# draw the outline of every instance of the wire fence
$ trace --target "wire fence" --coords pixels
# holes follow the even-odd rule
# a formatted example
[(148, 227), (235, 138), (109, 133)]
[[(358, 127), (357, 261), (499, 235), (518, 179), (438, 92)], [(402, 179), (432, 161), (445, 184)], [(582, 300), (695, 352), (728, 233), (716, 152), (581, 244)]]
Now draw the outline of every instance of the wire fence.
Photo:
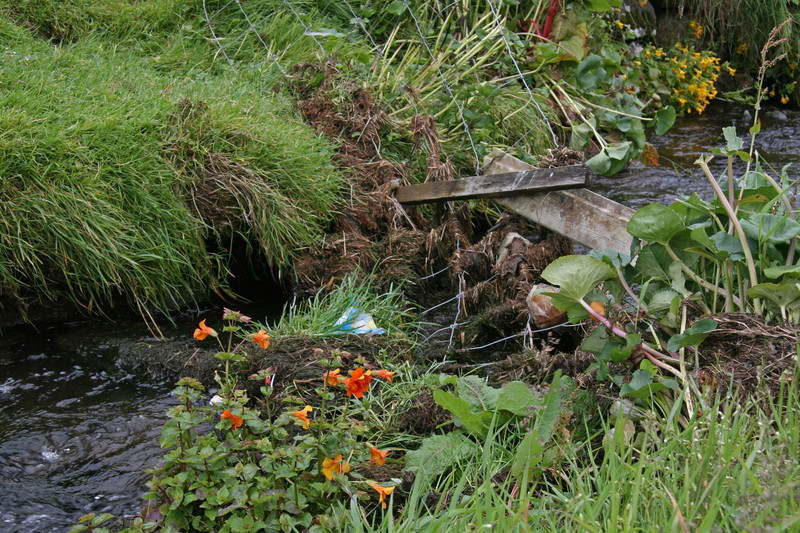
[[(398, 97), (385, 104), (385, 112), (401, 119), (427, 112), (446, 124), (448, 138), (458, 139), (452, 146), (471, 155), (476, 176), (483, 173), (485, 155), (498, 146), (484, 135), (488, 116), (495, 124), (508, 122), (517, 115), (516, 128), (504, 127), (505, 151), (518, 156), (532, 153), (532, 135), (545, 136), (550, 147), (558, 147), (559, 141), (542, 106), (542, 95), (537, 96), (530, 80), (531, 72), (518, 58), (520, 44), (503, 13), (504, 0), (487, 0), (481, 13), (464, 13), (466, 2), (456, 1), (447, 4), (427, 3), (426, 7), (440, 5), (438, 11), (423, 18), (416, 10), (415, 2), (394, 2), (389, 5), (397, 14), (390, 27), (384, 26), (377, 35), (360, 5), (355, 6), (347, 0), (325, 2), (260, 0), (233, 0), (222, 2), (202, 1), (211, 39), (218, 46), (219, 54), (234, 72), (273, 65), (288, 78), (292, 66), (288, 60), (295, 49), (306, 47), (318, 50), (318, 58), (321, 62), (334, 60), (335, 43), (357, 39), (369, 44), (371, 57), (363, 71), (372, 75), (375, 82), (388, 85)], [(450, 325), (432, 332), (425, 341), (447, 334), (448, 349), (453, 347), (457, 328), (462, 325), (466, 284), (463, 274), (459, 274), (457, 294), (423, 311), (423, 316), (440, 307), (455, 303), (454, 319)], [(503, 72), (485, 84), (465, 88), (465, 75), (492, 55), (504, 57)], [(302, 27), (302, 34), (284, 44), (265, 37), (268, 27), (287, 15)], [(468, 348), (475, 351), (518, 338), (531, 347), (533, 335), (544, 330), (533, 329), (529, 321), (522, 332), (482, 345)], [(513, 88), (513, 105), (503, 117), (491, 117), (492, 106)], [(442, 35), (442, 24), (432, 26), (425, 21), (438, 18), (456, 29), (457, 38)], [(331, 29), (330, 20), (341, 20), (349, 16), (349, 33)], [(243, 57), (240, 51), (247, 46), (261, 49), (257, 56)], [(446, 273), (448, 266), (421, 279), (430, 279)], [(418, 84), (427, 86), (426, 96), (421, 98)], [(231, 24), (229, 20), (240, 20), (241, 24)]]

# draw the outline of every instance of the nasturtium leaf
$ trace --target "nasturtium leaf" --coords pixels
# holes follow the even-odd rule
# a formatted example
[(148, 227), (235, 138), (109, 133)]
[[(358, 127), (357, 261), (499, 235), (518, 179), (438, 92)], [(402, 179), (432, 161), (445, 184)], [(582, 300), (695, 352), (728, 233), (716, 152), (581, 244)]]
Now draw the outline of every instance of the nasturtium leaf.
[(560, 287), (562, 296), (576, 300), (581, 299), (591, 290), (601, 282), (616, 275), (616, 271), (604, 262), (589, 256), (579, 255), (569, 255), (560, 257), (547, 266), (540, 276), (553, 285)]
[(715, 321), (711, 319), (701, 319), (692, 326), (683, 332), (685, 333), (673, 335), (668, 342), (667, 346), (668, 350), (675, 352), (687, 346), (698, 346), (708, 336), (711, 331), (715, 330), (717, 325)]
[(674, 125), (676, 114), (675, 110), (671, 105), (658, 110), (655, 115), (656, 127), (655, 129), (656, 135), (662, 135)]
[(686, 227), (678, 215), (667, 207), (660, 204), (650, 204), (635, 212), (628, 225), (628, 230), (630, 234), (640, 239), (650, 242), (657, 242), (663, 244), (667, 243), (678, 233)]
[(758, 213), (740, 221), (742, 228), (746, 235), (760, 242), (767, 242), (774, 244), (788, 243), (794, 237), (800, 234), (800, 223), (786, 216), (780, 216), (767, 213)]

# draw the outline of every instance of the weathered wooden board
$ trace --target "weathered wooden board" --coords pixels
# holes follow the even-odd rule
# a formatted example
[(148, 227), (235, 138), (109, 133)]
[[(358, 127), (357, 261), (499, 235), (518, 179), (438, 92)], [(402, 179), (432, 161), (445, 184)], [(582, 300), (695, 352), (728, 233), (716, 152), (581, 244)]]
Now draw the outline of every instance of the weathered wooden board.
[(582, 164), (548, 169), (529, 168), (516, 171), (469, 177), (453, 180), (426, 183), (397, 188), (396, 197), (399, 202), (406, 204), (414, 204), (437, 201), (463, 200), (477, 198), (496, 198), (528, 192), (539, 192), (584, 187), (590, 185), (592, 173), (589, 168)]
[[(529, 193), (503, 197), (495, 200), (499, 204), (579, 243), (595, 249), (613, 249), (626, 253), (630, 252), (632, 237), (627, 231), (627, 224), (635, 211), (586, 189), (558, 190), (543, 193)], [(487, 173), (505, 173), (531, 169), (532, 166), (514, 157), (495, 150), (486, 157), (488, 163), (485, 169)]]

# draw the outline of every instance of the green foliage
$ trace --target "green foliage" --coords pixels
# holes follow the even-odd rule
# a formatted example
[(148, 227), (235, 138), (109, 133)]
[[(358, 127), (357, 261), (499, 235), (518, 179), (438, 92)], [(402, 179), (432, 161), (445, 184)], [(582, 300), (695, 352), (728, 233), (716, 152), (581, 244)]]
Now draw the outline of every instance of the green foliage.
[[(346, 494), (352, 496), (360, 489), (379, 490), (361, 471), (368, 462), (383, 463), (388, 452), (379, 450), (370, 443), (364, 429), (366, 423), (346, 414), (352, 396), (359, 398), (369, 394), (370, 375), (357, 368), (347, 379), (332, 368), (321, 378), (321, 386), (316, 389), (321, 401), (318, 417), (310, 405), (298, 410), (277, 410), (271, 397), (274, 376), (265, 371), (250, 377), (262, 383), (263, 414), (250, 406), (246, 393), (237, 386), (230, 366), (247, 357), (249, 342), (268, 348), (270, 336), (263, 330), (248, 335), (244, 328), (250, 318), (226, 309), (224, 314), (227, 343), (223, 344), (218, 333), (202, 321), (194, 336), (201, 340), (211, 335), (219, 341), (221, 350), (216, 356), (226, 363), (224, 375), (218, 378), (221, 390), (205, 408), (203, 385), (191, 378), (182, 378), (174, 391), (180, 403), (168, 412), (169, 420), (162, 431), (161, 446), (167, 450), (163, 465), (153, 470), (147, 498), (153, 501), (145, 520), (139, 518), (131, 531), (182, 530), (223, 532), (328, 528), (332, 526), (328, 512), (332, 502)], [(330, 404), (341, 397), (334, 389), (341, 384), (348, 390), (344, 411), (336, 415)], [(376, 376), (390, 379), (392, 375), (379, 371)], [(392, 487), (380, 486), (391, 492)]]
[[(511, 450), (506, 459), (514, 476), (529, 478), (531, 469), (544, 462), (543, 467), (551, 467), (555, 458), (556, 432), (571, 411), (567, 407), (574, 393), (575, 385), (569, 378), (563, 378), (557, 373), (547, 394), (542, 399), (523, 382), (513, 381), (499, 389), (489, 386), (478, 376), (442, 377), (442, 384), (454, 386), (454, 391), (438, 390), (434, 392), (434, 401), (452, 414), (456, 429), (446, 434), (425, 437), (419, 449), (406, 453), (406, 468), (411, 469), (426, 483), (449, 472), (460, 463), (480, 454), (487, 442), (501, 438), (503, 447)], [(542, 474), (540, 469), (534, 472), (537, 476)], [(519, 427), (528, 428), (520, 432)]]

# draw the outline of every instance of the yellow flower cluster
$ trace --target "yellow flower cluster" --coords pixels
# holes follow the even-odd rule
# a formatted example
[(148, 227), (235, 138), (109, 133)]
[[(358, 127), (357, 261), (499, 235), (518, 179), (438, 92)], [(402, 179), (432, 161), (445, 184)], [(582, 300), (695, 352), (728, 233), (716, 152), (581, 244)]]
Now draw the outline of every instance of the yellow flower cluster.
[(643, 59), (650, 72), (663, 84), (669, 93), (667, 98), (678, 105), (681, 111), (688, 113), (695, 111), (700, 115), (717, 95), (715, 84), (721, 70), (720, 59), (708, 51), (696, 52), (689, 47), (677, 42), (673, 49), (667, 50), (650, 46), (643, 51)]

